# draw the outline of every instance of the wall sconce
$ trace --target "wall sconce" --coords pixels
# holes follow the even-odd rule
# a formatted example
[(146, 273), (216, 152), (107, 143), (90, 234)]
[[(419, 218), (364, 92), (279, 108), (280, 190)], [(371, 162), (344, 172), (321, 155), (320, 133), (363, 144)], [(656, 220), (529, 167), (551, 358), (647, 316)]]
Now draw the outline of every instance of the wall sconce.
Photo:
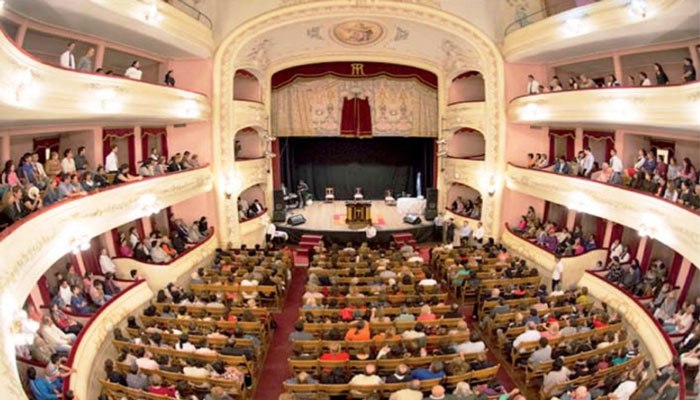
[(579, 17), (572, 17), (565, 20), (564, 24), (566, 33), (570, 36), (575, 36), (581, 34), (583, 30), (583, 20)]
[(140, 214), (144, 217), (146, 217), (157, 214), (161, 208), (157, 204), (157, 199), (155, 195), (148, 193), (150, 194), (145, 194), (140, 198), (138, 202), (140, 209)]
[(447, 151), (443, 150), (444, 151), (441, 151), (437, 153), (437, 157), (442, 158), (448, 157), (446, 156), (448, 155)]
[(489, 178), (486, 190), (487, 190), (488, 195), (492, 197), (495, 193), (497, 188), (496, 181), (496, 177), (492, 174)]
[(236, 193), (240, 190), (241, 184), (241, 180), (236, 177), (230, 177), (225, 180), (223, 187), (225, 195), (228, 200)]
[(102, 111), (108, 113), (116, 113), (121, 111), (122, 107), (121, 103), (117, 99), (117, 92), (113, 89), (101, 89), (98, 95), (98, 99), (100, 99), (100, 106)]
[(277, 157), (277, 155), (273, 152), (269, 151), (265, 151), (263, 155), (265, 159), (271, 159)]
[(154, 0), (148, 7), (145, 13), (144, 17), (147, 22), (156, 23), (162, 21), (163, 17), (160, 13), (157, 6), (156, 2)]
[(264, 137), (264, 139), (268, 142), (272, 142), (277, 140), (277, 137), (273, 136), (269, 134), (266, 134)]
[(75, 237), (69, 241), (69, 247), (73, 253), (77, 255), (82, 251), (86, 251), (90, 249), (91, 245), (90, 240), (86, 235), (82, 235)]
[(444, 145), (448, 142), (443, 138), (444, 139), (440, 139), (436, 140), (436, 144), (440, 145)]
[(200, 116), (201, 112), (200, 107), (194, 99), (184, 99), (179, 105), (176, 109), (175, 112), (176, 115), (183, 118), (196, 118)]
[(638, 230), (638, 235), (641, 237), (649, 237), (650, 239), (654, 239), (657, 233), (657, 232), (656, 228), (652, 226), (648, 226), (645, 224), (641, 224)]
[(630, 0), (627, 6), (628, 6), (629, 11), (633, 16), (637, 17), (646, 18), (647, 10), (647, 5), (646, 0)]
[(22, 106), (26, 106), (38, 97), (40, 93), (40, 89), (37, 83), (33, 72), (29, 69), (26, 69), (19, 72), (16, 78), (17, 85), (14, 91), (8, 91), (9, 96), (8, 101)]

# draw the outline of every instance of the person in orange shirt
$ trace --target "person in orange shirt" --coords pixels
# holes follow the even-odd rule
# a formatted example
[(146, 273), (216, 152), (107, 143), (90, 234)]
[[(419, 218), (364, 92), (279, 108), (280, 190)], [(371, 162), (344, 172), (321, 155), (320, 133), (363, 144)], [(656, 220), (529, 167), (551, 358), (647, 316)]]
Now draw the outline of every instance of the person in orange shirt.
[(350, 359), (350, 356), (348, 352), (341, 351), (341, 345), (337, 342), (333, 342), (329, 347), (329, 352), (321, 355), (320, 360), (327, 361), (346, 361)]
[(348, 331), (345, 336), (345, 341), (366, 341), (370, 340), (370, 326), (367, 322), (363, 320), (359, 320), (354, 327), (351, 327)]
[(432, 321), (437, 319), (436, 314), (432, 313), (431, 309), (429, 305), (424, 305), (421, 307), (420, 314), (416, 320), (419, 321)]

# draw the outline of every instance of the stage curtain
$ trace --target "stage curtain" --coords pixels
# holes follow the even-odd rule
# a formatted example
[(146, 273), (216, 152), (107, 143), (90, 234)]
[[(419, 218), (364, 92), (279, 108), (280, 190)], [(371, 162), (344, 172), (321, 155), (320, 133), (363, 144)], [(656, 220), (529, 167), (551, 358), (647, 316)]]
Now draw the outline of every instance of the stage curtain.
[(81, 252), (81, 256), (86, 270), (94, 274), (103, 275), (99, 263), (99, 258), (101, 251), (101, 244), (97, 236), (90, 240), (90, 249)]
[(297, 79), (292, 83), (273, 91), (272, 98), (272, 130), (278, 136), (337, 136), (341, 134), (341, 123), (345, 100), (354, 98), (367, 100), (361, 101), (356, 105), (362, 110), (359, 115), (370, 115), (371, 117), (361, 122), (368, 125), (359, 130), (371, 132), (371, 136), (400, 136), (433, 137), (437, 136), (438, 117), (437, 96), (436, 90), (421, 83), (414, 79), (399, 79), (385, 76), (367, 77), (363, 79), (351, 79), (329, 75), (314, 79)]
[(668, 280), (672, 285), (676, 286), (679, 283), (675, 281), (677, 281), (680, 270), (680, 268), (684, 258), (683, 255), (678, 253), (679, 252), (674, 252), (674, 257), (671, 265), (669, 269), (669, 273)]
[[(330, 62), (326, 63), (309, 64), (288, 68), (277, 72), (271, 77), (272, 89), (274, 90), (293, 83), (298, 79), (313, 79), (329, 75), (346, 78), (361, 79), (370, 77), (383, 76), (405, 79), (414, 79), (427, 86), (437, 90), (438, 83), (437, 77), (434, 73), (414, 67), (404, 65), (370, 62), (364, 62), (360, 63), (352, 62)], [(356, 69), (357, 65), (361, 65), (360, 70)]]
[(652, 252), (655, 241), (650, 239), (648, 239), (645, 246), (642, 256), (642, 258), (640, 261), (640, 265), (642, 272), (646, 272), (648, 265), (649, 264)]
[(341, 136), (345, 136), (364, 137), (372, 135), (371, 116), (369, 101), (367, 98), (361, 99), (356, 97), (351, 99), (344, 98), (341, 116), (341, 128), (340, 132)]
[[(136, 155), (134, 131), (134, 128), (105, 128), (103, 131), (103, 162), (111, 151), (112, 141), (116, 139), (128, 139), (128, 151), (129, 157), (128, 162), (130, 167), (129, 172), (132, 174), (136, 174), (137, 169), (136, 162)], [(120, 160), (120, 164), (124, 161)]]
[(683, 304), (685, 301), (695, 276), (697, 267), (693, 264), (691, 265), (687, 276), (685, 280), (682, 284), (681, 291), (679, 295), (677, 304)]
[(143, 127), (141, 135), (142, 160), (146, 160), (150, 155), (149, 138), (155, 138), (159, 139), (160, 143), (160, 152), (162, 156), (168, 158), (167, 131), (166, 127)]
[(614, 132), (583, 131), (583, 147), (585, 148), (589, 147), (590, 140), (599, 141), (605, 141), (605, 155), (604, 159), (600, 161), (601, 166), (603, 161), (607, 161), (609, 159), (611, 150), (615, 149), (615, 136)]
[(575, 130), (549, 130), (549, 159), (551, 163), (555, 162), (557, 157), (562, 154), (556, 154), (556, 141), (562, 139), (566, 140), (566, 154), (564, 154), (567, 160), (570, 161), (574, 158), (575, 154)]
[(33, 139), (33, 151), (38, 153), (40, 163), (45, 163), (47, 159), (45, 150), (47, 149), (51, 152), (59, 152), (60, 137), (50, 137), (52, 138)]
[(598, 248), (602, 248), (605, 234), (607, 226), (607, 221), (604, 219), (600, 218), (596, 218), (596, 227), (595, 240), (598, 247)]

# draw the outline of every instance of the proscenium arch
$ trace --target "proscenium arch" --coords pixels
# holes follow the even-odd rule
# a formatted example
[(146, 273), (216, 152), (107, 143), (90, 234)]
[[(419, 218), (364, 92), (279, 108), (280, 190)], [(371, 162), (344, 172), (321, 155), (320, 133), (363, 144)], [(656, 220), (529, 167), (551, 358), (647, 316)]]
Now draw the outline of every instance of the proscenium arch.
[[(378, 0), (370, 4), (349, 4), (344, 0), (329, 0), (279, 8), (250, 20), (238, 27), (222, 41), (214, 59), (214, 103), (213, 107), (214, 143), (214, 162), (217, 173), (216, 186), (218, 211), (222, 218), (221, 225), (231, 221), (231, 203), (226, 201), (223, 183), (234, 167), (228, 160), (233, 160), (232, 127), (236, 124), (233, 120), (233, 75), (236, 69), (256, 69), (252, 62), (235, 65), (240, 52), (247, 44), (269, 32), (286, 25), (330, 18), (346, 17), (376, 19), (389, 18), (406, 20), (426, 26), (437, 31), (456, 36), (475, 49), (481, 62), (479, 70), (484, 77), (486, 104), (484, 116), (484, 134), (486, 138), (486, 166), (496, 174), (503, 174), (505, 167), (504, 157), (505, 143), (505, 92), (503, 59), (496, 44), (476, 27), (456, 16), (434, 8), (421, 5)], [(274, 70), (268, 67), (261, 85), (267, 89), (263, 96), (268, 116), (270, 111), (269, 96), (269, 86), (265, 82), (277, 70), (303, 64), (333, 61), (373, 61), (412, 65), (436, 73), (439, 81), (439, 110), (441, 115), (445, 114), (448, 82), (469, 67), (464, 65), (460, 71), (445, 71), (432, 60), (415, 59), (390, 50), (394, 54), (381, 54), (356, 48), (350, 56), (347, 52), (332, 53), (321, 49), (294, 56), (294, 60), (276, 60)], [(486, 205), (482, 218), (490, 235), (498, 235), (500, 228), (500, 187)], [(234, 241), (235, 231), (234, 226), (223, 226), (221, 241)]]

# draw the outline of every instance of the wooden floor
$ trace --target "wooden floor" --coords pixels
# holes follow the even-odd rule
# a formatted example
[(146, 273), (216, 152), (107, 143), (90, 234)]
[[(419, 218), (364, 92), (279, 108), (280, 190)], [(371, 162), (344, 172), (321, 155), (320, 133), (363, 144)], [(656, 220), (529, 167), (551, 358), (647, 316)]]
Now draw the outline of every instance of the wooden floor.
[[(352, 227), (345, 223), (346, 211), (345, 201), (336, 201), (328, 203), (316, 201), (310, 206), (308, 206), (303, 209), (296, 209), (289, 211), (287, 218), (293, 214), (300, 214), (304, 216), (307, 222), (304, 224), (304, 228), (313, 231), (359, 231), (365, 227)], [(382, 200), (372, 200), (371, 213), (373, 224), (378, 231), (387, 230), (399, 230), (411, 227), (425, 226), (432, 225), (432, 221), (425, 221), (423, 217), (421, 224), (415, 225), (410, 225), (403, 222), (403, 216), (397, 210), (395, 206), (387, 206)], [(279, 223), (280, 227), (289, 226), (285, 223)]]

